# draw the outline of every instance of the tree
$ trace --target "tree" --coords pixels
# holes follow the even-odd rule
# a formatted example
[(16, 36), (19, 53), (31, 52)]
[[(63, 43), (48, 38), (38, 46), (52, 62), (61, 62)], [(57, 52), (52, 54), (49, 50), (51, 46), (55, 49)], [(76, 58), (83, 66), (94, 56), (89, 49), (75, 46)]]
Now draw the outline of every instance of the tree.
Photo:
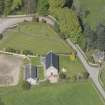
[(31, 14), (35, 12), (36, 6), (36, 2), (38, 1), (34, 0), (24, 0), (24, 7), (27, 14)]
[(58, 7), (59, 8), (63, 8), (64, 4), (65, 4), (65, 0), (48, 0), (49, 4), (49, 9), (50, 13), (54, 15)]
[(25, 90), (29, 90), (31, 87), (30, 83), (26, 81), (23, 81), (22, 84), (22, 88)]
[(80, 36), (81, 31), (81, 27), (80, 26), (77, 18), (75, 13), (71, 10), (67, 8), (62, 8), (64, 9), (59, 8), (58, 10), (57, 8), (56, 17), (58, 18), (60, 30), (62, 34), (63, 33), (67, 39), (69, 36), (73, 41), (77, 42), (77, 40)]
[(40, 15), (48, 15), (48, 13), (49, 5), (48, 0), (39, 0), (38, 3), (37, 10)]
[(25, 50), (24, 49), (23, 54), (28, 55), (33, 55), (33, 52), (30, 50)]
[(22, 0), (13, 0), (12, 7), (11, 5), (11, 10), (14, 11), (14, 10), (20, 8), (18, 7), (22, 6)]
[(88, 79), (89, 77), (89, 73), (87, 72), (83, 72), (83, 77), (84, 79)]
[(64, 8), (65, 7), (71, 8), (73, 3), (73, 0), (65, 0)]
[(97, 42), (97, 48), (102, 51), (105, 51), (105, 26), (103, 24), (99, 24), (99, 26), (98, 24), (96, 28)]
[(61, 7), (62, 8), (64, 6), (65, 2), (65, 0), (49, 0), (50, 7), (55, 8)]
[(66, 73), (62, 72), (61, 72), (59, 76), (60, 76), (61, 79), (66, 79), (67, 77)]
[(4, 0), (4, 14), (7, 15), (11, 12), (11, 10), (12, 0)]
[(95, 33), (88, 24), (85, 24), (84, 27), (84, 32), (86, 40), (86, 44), (87, 48), (86, 46), (87, 49), (91, 48), (95, 48), (96, 47), (96, 43), (95, 45), (97, 37)]
[(78, 18), (77, 17), (75, 13), (73, 12), (75, 11), (73, 11), (67, 7), (64, 7), (65, 3), (65, 0), (49, 0), (49, 7), (50, 5), (49, 9), (50, 13), (51, 14), (58, 20), (59, 24), (59, 28), (61, 32), (61, 36), (62, 34), (64, 39), (66, 38), (70, 38), (69, 37), (75, 42), (79, 41), (78, 40), (79, 37), (80, 39), (81, 28), (79, 24)]
[(4, 11), (4, 0), (0, 0), (0, 15), (2, 15)]

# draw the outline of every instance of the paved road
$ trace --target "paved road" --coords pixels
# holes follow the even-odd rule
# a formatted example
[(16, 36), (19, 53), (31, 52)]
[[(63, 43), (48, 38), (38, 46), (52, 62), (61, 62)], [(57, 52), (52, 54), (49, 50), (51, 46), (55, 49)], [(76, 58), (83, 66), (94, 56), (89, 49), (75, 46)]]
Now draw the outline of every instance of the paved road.
[(90, 74), (90, 77), (93, 81), (96, 87), (99, 91), (105, 100), (105, 92), (100, 83), (98, 79), (99, 73), (100, 68), (98, 67), (93, 67), (87, 63), (87, 62), (84, 57), (78, 49), (75, 44), (73, 44), (68, 38), (67, 40), (68, 44), (74, 49), (75, 49), (75, 50), (77, 53), (77, 55), (80, 60), (89, 74)]

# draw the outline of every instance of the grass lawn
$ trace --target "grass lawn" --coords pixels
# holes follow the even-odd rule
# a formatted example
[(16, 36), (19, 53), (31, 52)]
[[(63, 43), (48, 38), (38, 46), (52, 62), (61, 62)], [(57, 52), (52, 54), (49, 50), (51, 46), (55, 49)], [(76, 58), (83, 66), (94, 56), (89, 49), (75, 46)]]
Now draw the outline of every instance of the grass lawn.
[(34, 52), (35, 53), (40, 54), (44, 54), (52, 50), (54, 52), (62, 53), (65, 52), (69, 52), (71, 51), (68, 45), (61, 39), (59, 37), (57, 33), (53, 31), (54, 30), (47, 25), (48, 24), (43, 23), (28, 22), (22, 23), (17, 27), (18, 28), (11, 29), (4, 33), (5, 37), (4, 36), (3, 40), (0, 40), (0, 49), (7, 48), (9, 47), (12, 48), (23, 50), (30, 50)]
[(30, 90), (29, 91), (25, 91), (20, 88), (16, 87), (10, 88), (0, 88), (0, 96), (3, 102), (4, 100), (5, 104), (6, 105), (104, 105), (100, 99), (96, 91), (93, 87), (91, 81), (86, 81), (82, 82), (78, 82), (72, 83), (74, 82), (67, 83), (69, 82), (60, 83), (53, 85), (48, 84), (46, 85), (42, 85), (35, 87), (34, 87)]
[(105, 0), (77, 0), (81, 3), (80, 4), (82, 7), (83, 8), (86, 10), (89, 10), (90, 13), (85, 20), (91, 25), (91, 27), (95, 28), (96, 24), (97, 23), (103, 20), (105, 20)]
[(32, 57), (30, 58), (31, 60), (31, 64), (36, 65), (41, 65), (40, 61), (40, 57)]
[(60, 67), (61, 71), (63, 68), (66, 69), (68, 75), (69, 74), (70, 77), (74, 76), (79, 73), (80, 74), (84, 72), (84, 68), (81, 64), (79, 60), (78, 61), (77, 57), (75, 61), (71, 61), (69, 57), (70, 56), (60, 56)]
[(45, 79), (44, 76), (44, 68), (42, 67), (38, 67), (38, 72), (39, 80), (41, 80)]

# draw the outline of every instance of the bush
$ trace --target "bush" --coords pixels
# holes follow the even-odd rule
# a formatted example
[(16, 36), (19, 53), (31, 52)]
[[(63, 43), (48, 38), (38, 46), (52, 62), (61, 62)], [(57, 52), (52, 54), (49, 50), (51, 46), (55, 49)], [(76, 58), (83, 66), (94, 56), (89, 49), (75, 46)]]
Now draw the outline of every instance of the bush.
[(47, 16), (49, 11), (48, 12), (49, 6), (48, 0), (38, 0), (37, 7), (37, 11), (39, 14), (40, 15)]
[(89, 73), (87, 72), (83, 72), (83, 77), (84, 79), (88, 79), (89, 77)]
[(71, 80), (76, 81), (77, 79), (75, 75), (71, 77)]
[(33, 55), (33, 52), (29, 50), (25, 50), (24, 49), (23, 54), (28, 55)]
[(32, 21), (35, 22), (39, 22), (39, 17), (35, 16), (33, 16)]
[(0, 41), (3, 37), (3, 34), (0, 34)]
[(16, 50), (16, 53), (19, 54), (22, 52), (20, 50)]
[(5, 51), (8, 52), (14, 53), (18, 53), (18, 54), (22, 52), (19, 50), (18, 50), (11, 48), (6, 48)]
[(75, 81), (80, 80), (84, 77), (79, 73), (75, 75), (74, 74), (73, 79)]
[(60, 37), (65, 40), (67, 39), (66, 34), (65, 36), (62, 32), (60, 35)]
[(25, 90), (29, 90), (31, 88), (31, 84), (29, 82), (25, 81), (23, 81), (22, 84), (22, 88)]
[(62, 79), (66, 79), (67, 77), (65, 73), (61, 72), (59, 76), (61, 80)]
[(12, 48), (6, 48), (6, 52), (9, 52), (16, 53), (16, 50)]
[(46, 23), (46, 20), (42, 19), (42, 23)]

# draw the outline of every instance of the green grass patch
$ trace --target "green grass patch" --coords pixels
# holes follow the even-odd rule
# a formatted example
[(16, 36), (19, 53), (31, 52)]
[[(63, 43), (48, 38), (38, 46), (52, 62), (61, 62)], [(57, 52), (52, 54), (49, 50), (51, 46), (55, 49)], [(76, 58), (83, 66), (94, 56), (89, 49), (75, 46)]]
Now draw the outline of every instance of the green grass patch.
[(44, 54), (52, 50), (54, 52), (62, 53), (66, 52), (70, 52), (71, 51), (69, 47), (59, 36), (51, 27), (44, 23), (27, 22), (23, 23), (21, 23), (18, 27), (7, 31), (8, 32), (5, 32), (3, 40), (0, 40), (0, 49), (7, 48), (12, 48), (20, 50), (30, 50), (36, 54)]
[(101, 70), (100, 77), (101, 81), (104, 89), (105, 89), (105, 67)]
[(91, 81), (86, 81), (84, 82), (78, 82), (72, 83), (74, 82), (67, 83), (69, 82), (60, 83), (53, 85), (42, 85), (35, 87), (34, 87), (30, 90), (29, 91), (25, 91), (20, 88), (15, 87), (11, 88), (0, 88), (0, 95), (2, 99), (5, 103), (5, 105), (62, 105), (60, 104), (65, 105), (103, 105), (103, 104), (100, 99), (96, 91), (93, 87)]
[(41, 65), (40, 61), (40, 57), (30, 57), (31, 61), (31, 64), (35, 65), (38, 66), (36, 65)]
[(41, 80), (45, 79), (44, 76), (44, 67), (42, 66), (43, 67), (38, 67), (38, 72), (39, 80)]
[(69, 77), (72, 77), (78, 74), (80, 74), (84, 72), (84, 68), (81, 64), (79, 60), (78, 61), (77, 57), (75, 61), (71, 61), (69, 56), (60, 56), (60, 67), (61, 71), (63, 68), (67, 70), (66, 71)]

